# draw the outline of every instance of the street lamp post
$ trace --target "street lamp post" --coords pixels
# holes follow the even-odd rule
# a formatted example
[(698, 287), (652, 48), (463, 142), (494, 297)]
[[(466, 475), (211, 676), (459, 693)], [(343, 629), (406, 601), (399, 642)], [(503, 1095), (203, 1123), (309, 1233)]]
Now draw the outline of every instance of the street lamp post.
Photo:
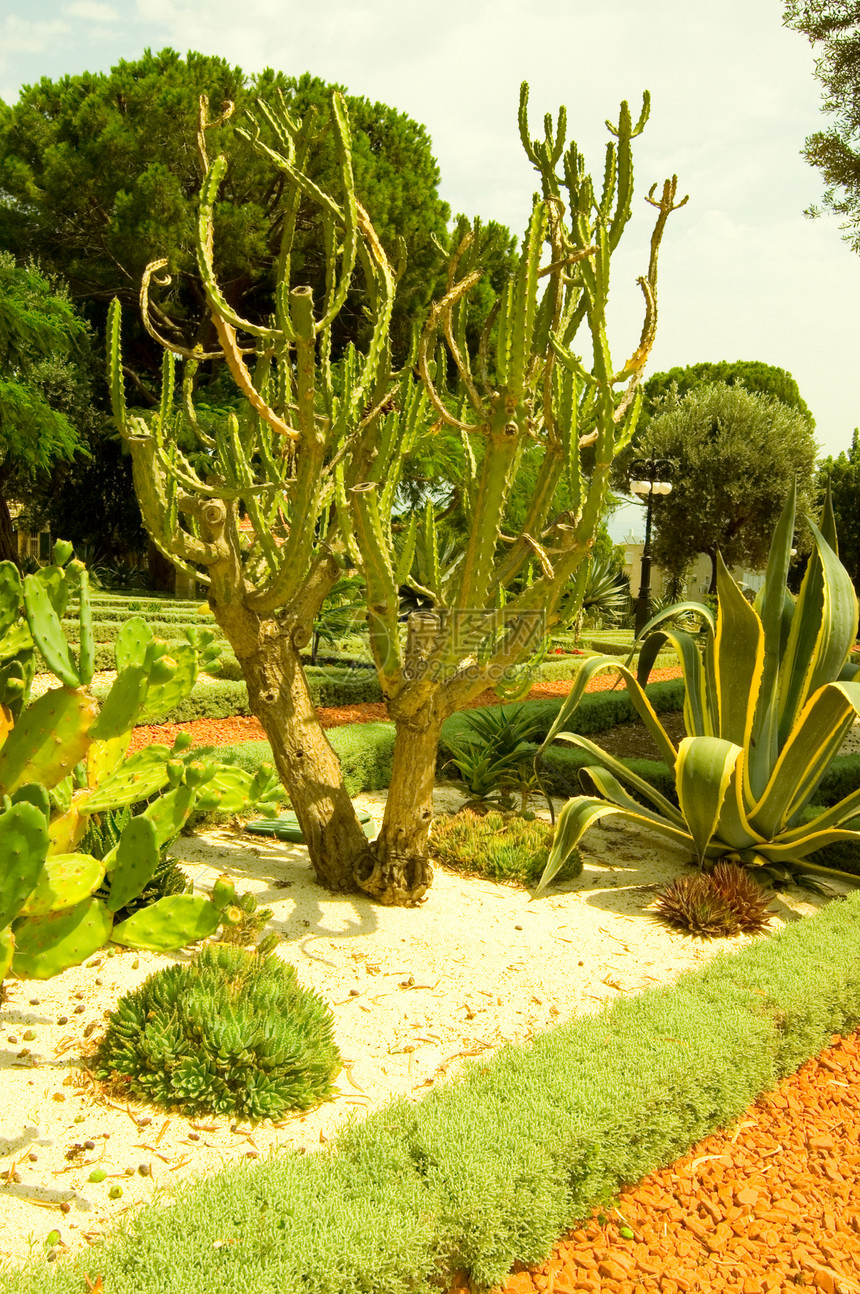
[(630, 489), (634, 494), (647, 499), (645, 540), (642, 554), (640, 587), (635, 606), (635, 637), (639, 637), (650, 616), (651, 564), (651, 534), (653, 501), (655, 495), (668, 495), (672, 488), (671, 481), (662, 478), (672, 475), (673, 465), (668, 459), (658, 459), (635, 460), (630, 466)]

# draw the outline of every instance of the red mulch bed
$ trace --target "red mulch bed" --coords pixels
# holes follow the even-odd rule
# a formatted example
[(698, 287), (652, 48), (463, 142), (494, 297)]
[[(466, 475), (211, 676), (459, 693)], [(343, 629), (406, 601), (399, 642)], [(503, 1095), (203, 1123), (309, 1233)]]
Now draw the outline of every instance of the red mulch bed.
[[(265, 740), (266, 736), (258, 720), (252, 716), (236, 716), (222, 719), (202, 719), (187, 723), (140, 726), (134, 730), (129, 748), (129, 754), (155, 742), (171, 745), (179, 732), (190, 732), (194, 745), (222, 745), (254, 740)], [(389, 721), (388, 712), (383, 702), (330, 708), (319, 708), (317, 712), (323, 729), (356, 723)], [(566, 696), (572, 686), (572, 680), (536, 683), (525, 699), (540, 700)], [(592, 680), (587, 688), (588, 692), (609, 690), (618, 683), (615, 674), (603, 674)], [(493, 690), (486, 690), (472, 700), (466, 708), (504, 704)], [(682, 676), (679, 667), (652, 671), (651, 681), (664, 681)]]

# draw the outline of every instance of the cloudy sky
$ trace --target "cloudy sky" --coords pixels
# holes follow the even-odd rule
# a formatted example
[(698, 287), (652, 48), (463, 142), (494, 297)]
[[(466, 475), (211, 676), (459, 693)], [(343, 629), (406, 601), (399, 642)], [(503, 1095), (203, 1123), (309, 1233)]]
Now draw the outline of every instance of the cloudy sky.
[(270, 66), (295, 75), (306, 70), (406, 112), (427, 126), (441, 173), (441, 193), (454, 210), (500, 220), (519, 233), (525, 224), (536, 179), (521, 150), (515, 123), (519, 84), (530, 81), (533, 133), (538, 133), (543, 113), (566, 103), (571, 134), (584, 149), (593, 173), (601, 174), (606, 117), (616, 118), (621, 98), (637, 111), (644, 88), (652, 93), (651, 121), (637, 143), (635, 212), (615, 264), (611, 343), (616, 356), (626, 355), (638, 339), (640, 303), (635, 278), (646, 266), (650, 219), (644, 193), (673, 172), (690, 200), (671, 220), (664, 240), (660, 276), (660, 323), (649, 371), (706, 360), (758, 359), (790, 370), (817, 421), (817, 438), (824, 454), (845, 450), (860, 419), (856, 390), (860, 265), (831, 217), (809, 222), (801, 213), (820, 196), (822, 184), (800, 155), (805, 137), (823, 123), (813, 53), (803, 36), (781, 27), (782, 0), (555, 0), (367, 0), (362, 4), (338, 0), (82, 0), (2, 0), (0, 7), (0, 97), (13, 103), (23, 83), (109, 68), (120, 59), (135, 59), (146, 46), (218, 54), (250, 74)]

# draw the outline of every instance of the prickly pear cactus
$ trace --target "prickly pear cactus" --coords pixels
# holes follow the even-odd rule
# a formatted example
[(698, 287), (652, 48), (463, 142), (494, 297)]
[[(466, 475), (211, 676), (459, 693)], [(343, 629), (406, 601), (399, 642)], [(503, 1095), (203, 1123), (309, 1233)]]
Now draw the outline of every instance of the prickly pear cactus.
[[(219, 889), (216, 899), (176, 893), (143, 907), (118, 924), (114, 917), (147, 890), (159, 860), (159, 850), (173, 840), (197, 806), (234, 812), (249, 802), (266, 803), (280, 792), (275, 777), (247, 774), (192, 755), (185, 735), (171, 746), (153, 745), (126, 758), (130, 735), (135, 725), (175, 704), (192, 690), (200, 663), (211, 660), (211, 634), (192, 630), (188, 643), (171, 657), (143, 620), (128, 621), (117, 642), (117, 679), (101, 707), (87, 689), (93, 674), (92, 618), (86, 569), (72, 559), (71, 545), (56, 543), (53, 564), (22, 580), (14, 564), (0, 562), (0, 977), (48, 978), (88, 958), (107, 941), (167, 952), (213, 934), (223, 922), (226, 899)], [(93, 816), (148, 800), (146, 810), (128, 819), (115, 845), (100, 859), (78, 849)], [(77, 660), (63, 634), (61, 617), (73, 593), (79, 602), (80, 636)], [(37, 652), (62, 684), (28, 703)]]

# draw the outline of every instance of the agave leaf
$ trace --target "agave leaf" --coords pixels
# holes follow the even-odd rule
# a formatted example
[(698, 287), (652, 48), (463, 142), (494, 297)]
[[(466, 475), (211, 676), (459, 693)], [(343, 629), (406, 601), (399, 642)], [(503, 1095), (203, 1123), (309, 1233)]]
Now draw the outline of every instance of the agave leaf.
[(564, 865), (590, 826), (604, 817), (624, 812), (606, 800), (584, 797), (576, 797), (568, 802), (560, 813), (547, 863), (532, 896), (537, 897), (551, 882)]
[(614, 656), (602, 656), (590, 659), (580, 668), (566, 701), (536, 755), (536, 761), (544, 750), (559, 733), (564, 724), (574, 713), (591, 678), (601, 671), (615, 669), (625, 681), (631, 702), (653, 737), (663, 760), (670, 768), (674, 767), (677, 754), (676, 748), (663, 727), (646, 694), (631, 671)]
[(537, 753), (538, 758), (575, 712), (586, 690), (587, 685), (598, 672), (613, 668), (620, 671), (621, 667), (617, 657), (604, 655), (593, 657), (585, 661), (577, 672), (570, 690), (566, 698)]
[[(795, 835), (795, 839), (788, 841), (778, 837), (758, 847), (757, 852), (770, 861), (788, 863), (793, 859), (799, 859), (829, 844), (841, 841), (860, 841), (860, 832), (839, 828), (813, 830), (814, 822), (805, 825), (806, 835)], [(828, 874), (840, 874), (834, 869), (821, 869)], [(859, 884), (860, 878), (854, 878)]]
[(816, 817), (808, 822), (788, 828), (780, 833), (777, 839), (780, 845), (804, 838), (809, 832), (842, 827), (860, 814), (860, 788), (845, 797), (835, 805), (829, 807)]
[(860, 711), (860, 683), (828, 683), (810, 697), (783, 747), (764, 792), (750, 815), (751, 821), (767, 840), (776, 837), (795, 813), (808, 803), (840, 747), (845, 735)]
[(732, 771), (730, 781), (726, 792), (714, 837), (737, 853), (758, 846), (764, 839), (752, 826), (749, 820), (745, 803), (746, 775), (746, 752), (742, 752)]
[(681, 741), (676, 766), (676, 785), (680, 808), (692, 838), (701, 863), (714, 836), (721, 815), (734, 768), (743, 752), (741, 746), (722, 738), (712, 737), (688, 737)]
[(815, 543), (800, 590), (779, 677), (780, 718), (779, 723), (779, 744), (784, 743), (809, 697), (821, 686), (839, 676), (854, 641), (857, 623), (857, 600), (850, 577), (814, 523), (809, 520)]
[(796, 486), (794, 481), (774, 532), (770, 547), (764, 586), (756, 598), (755, 608), (761, 619), (764, 632), (764, 655), (758, 701), (751, 737), (751, 746), (747, 772), (751, 793), (756, 799), (761, 795), (775, 763), (779, 751), (778, 739), (779, 711), (776, 703), (781, 661), (787, 640), (786, 599), (793, 615), (794, 603), (786, 587), (793, 539), (796, 505)]
[[(673, 619), (680, 615), (696, 615), (700, 617), (704, 626), (715, 627), (715, 619), (713, 611), (707, 605), (696, 602), (684, 602), (663, 608), (652, 617), (643, 628), (639, 636), (640, 641), (644, 640), (665, 620), (669, 618)], [(628, 659), (632, 659), (633, 652)]]
[(625, 811), (626, 815), (640, 824), (660, 832), (676, 842), (689, 848), (693, 842), (690, 834), (683, 822), (679, 827), (674, 821), (670, 821), (663, 815), (648, 808), (630, 796), (617, 780), (609, 771), (600, 767), (587, 767), (581, 770), (582, 783), (591, 782), (595, 789)]
[(715, 643), (715, 669), (719, 718), (719, 737), (742, 747), (748, 746), (753, 723), (756, 701), (760, 687), (765, 645), (762, 624), (753, 608), (746, 600), (718, 553), (717, 585), (719, 605)]
[(619, 760), (585, 737), (572, 733), (558, 733), (558, 739), (566, 741), (578, 747), (594, 757), (596, 765), (607, 770), (621, 781), (626, 783), (651, 801), (663, 816), (680, 827), (684, 828), (684, 819), (676, 807), (649, 783), (634, 773)]
[(715, 696), (708, 690), (706, 673), (702, 655), (694, 638), (685, 630), (666, 630), (651, 636), (643, 646), (637, 679), (642, 682), (642, 659), (653, 638), (658, 638), (670, 643), (678, 656), (682, 667), (685, 689), (683, 712), (687, 734), (691, 736), (716, 735), (717, 720)]

